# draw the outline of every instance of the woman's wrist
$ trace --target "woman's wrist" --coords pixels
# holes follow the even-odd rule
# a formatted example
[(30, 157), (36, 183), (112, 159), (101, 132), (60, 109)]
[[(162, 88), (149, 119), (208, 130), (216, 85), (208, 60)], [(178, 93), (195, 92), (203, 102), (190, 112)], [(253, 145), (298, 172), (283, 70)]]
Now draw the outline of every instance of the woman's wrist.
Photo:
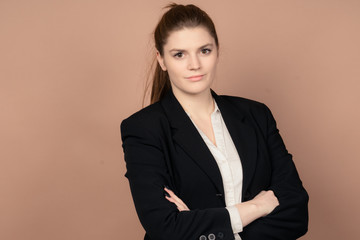
[(253, 199), (236, 205), (236, 206), (238, 210), (244, 227), (259, 218), (267, 216), (267, 215), (273, 211), (275, 207), (279, 205), (279, 201), (278, 200), (273, 192), (274, 191), (268, 190), (270, 191), (262, 191)]
[(268, 213), (265, 207), (265, 204), (260, 201), (257, 201), (257, 199), (253, 199), (253, 200), (248, 201), (252, 203), (250, 204), (253, 205), (255, 209), (254, 211), (260, 216), (258, 217), (263, 217), (267, 215)]
[(250, 201), (244, 202), (236, 205), (244, 228), (246, 226), (249, 224), (259, 218), (265, 215), (264, 210), (265, 209), (258, 205), (260, 204), (255, 203), (255, 201), (251, 200)]

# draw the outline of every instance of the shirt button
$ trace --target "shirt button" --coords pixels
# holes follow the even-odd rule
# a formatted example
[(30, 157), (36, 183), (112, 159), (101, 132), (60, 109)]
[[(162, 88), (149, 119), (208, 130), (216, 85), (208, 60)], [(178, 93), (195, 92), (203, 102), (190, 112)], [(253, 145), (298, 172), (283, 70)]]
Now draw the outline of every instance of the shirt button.
[(211, 240), (215, 240), (216, 238), (214, 234), (212, 233), (208, 235), (208, 239)]

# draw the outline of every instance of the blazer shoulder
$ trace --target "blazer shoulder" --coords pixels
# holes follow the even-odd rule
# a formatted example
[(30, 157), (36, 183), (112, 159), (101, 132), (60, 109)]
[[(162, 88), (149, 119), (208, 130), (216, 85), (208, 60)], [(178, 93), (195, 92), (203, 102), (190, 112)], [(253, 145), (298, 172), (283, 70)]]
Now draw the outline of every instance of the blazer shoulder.
[(130, 120), (134, 121), (139, 120), (145, 120), (149, 118), (154, 118), (163, 114), (163, 112), (162, 107), (161, 107), (159, 102), (155, 102), (157, 103), (154, 103), (145, 107), (134, 113), (124, 120)]
[(251, 125), (256, 126), (264, 132), (266, 132), (269, 122), (273, 120), (272, 114), (270, 110), (264, 103), (249, 99), (240, 97), (230, 96), (220, 96), (220, 97), (227, 107), (228, 110), (232, 109), (231, 112), (238, 112), (240, 116), (244, 117), (243, 120)]
[(152, 132), (152, 130), (158, 129), (160, 127), (156, 125), (158, 125), (162, 123), (167, 120), (165, 113), (159, 101), (155, 103), (150, 105), (129, 116), (128, 118), (124, 119), (121, 123), (121, 130), (125, 129), (126, 128), (137, 128), (146, 129)]
[(220, 97), (230, 104), (236, 107), (236, 108), (240, 108), (243, 111), (249, 113), (264, 113), (264, 110), (266, 113), (269, 109), (264, 103), (250, 99), (245, 98), (236, 96), (222, 95)]

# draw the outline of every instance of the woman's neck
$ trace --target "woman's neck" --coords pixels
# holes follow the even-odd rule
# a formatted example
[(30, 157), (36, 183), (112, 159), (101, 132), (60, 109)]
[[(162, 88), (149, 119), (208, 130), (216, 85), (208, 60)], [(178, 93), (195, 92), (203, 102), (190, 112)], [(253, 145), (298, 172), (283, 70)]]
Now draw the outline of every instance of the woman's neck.
[(185, 111), (193, 117), (205, 117), (211, 115), (211, 114), (214, 110), (214, 102), (211, 93), (210, 89), (208, 90), (198, 94), (188, 94), (181, 92), (173, 91), (175, 96)]

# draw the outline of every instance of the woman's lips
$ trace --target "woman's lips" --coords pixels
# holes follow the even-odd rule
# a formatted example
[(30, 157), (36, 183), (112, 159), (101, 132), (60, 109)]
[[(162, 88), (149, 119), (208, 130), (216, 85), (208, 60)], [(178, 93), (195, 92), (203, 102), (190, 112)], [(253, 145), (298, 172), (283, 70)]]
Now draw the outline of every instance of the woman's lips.
[(205, 75), (195, 75), (193, 76), (187, 77), (188, 80), (196, 82), (194, 81), (200, 81), (203, 77)]

